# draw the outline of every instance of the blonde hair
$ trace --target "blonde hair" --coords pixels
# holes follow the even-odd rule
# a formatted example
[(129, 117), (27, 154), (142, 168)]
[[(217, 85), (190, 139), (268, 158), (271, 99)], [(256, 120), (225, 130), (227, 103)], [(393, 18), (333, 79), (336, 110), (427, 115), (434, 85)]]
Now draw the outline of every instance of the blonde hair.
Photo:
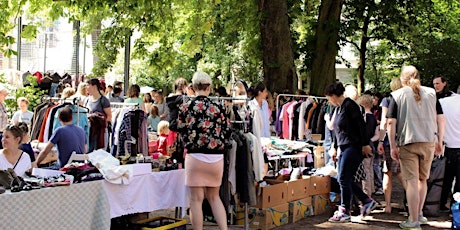
[(70, 87), (66, 88), (65, 88), (62, 93), (61, 96), (61, 98), (66, 99), (64, 98), (68, 98), (74, 95), (75, 93), (75, 89), (74, 89)]
[(421, 89), (421, 82), (420, 82), (418, 70), (413, 66), (404, 66), (401, 71), (401, 73), (400, 77), (402, 85), (406, 85), (412, 88), (416, 102), (420, 103), (421, 101), (420, 91)]
[(390, 83), (390, 87), (392, 91), (395, 91), (401, 88), (402, 88), (401, 79), (398, 77), (396, 77), (392, 79)]
[(23, 97), (19, 97), (17, 100), (17, 103), (20, 104), (20, 102), (25, 102), (28, 106), (30, 104), (29, 100), (27, 98)]
[(167, 134), (169, 130), (169, 122), (164, 120), (159, 122), (157, 128), (158, 132), (160, 135), (163, 134)]
[(77, 91), (80, 95), (85, 96), (87, 95), (87, 88), (86, 90), (87, 83), (85, 82), (81, 82), (78, 86)]
[(365, 108), (372, 108), (373, 104), (373, 99), (371, 95), (365, 94), (361, 96), (357, 99), (357, 102), (358, 104), (363, 106)]
[(344, 96), (349, 98), (353, 100), (356, 100), (359, 95), (358, 96), (358, 91), (356, 87), (353, 85), (349, 85), (345, 86), (345, 89)]

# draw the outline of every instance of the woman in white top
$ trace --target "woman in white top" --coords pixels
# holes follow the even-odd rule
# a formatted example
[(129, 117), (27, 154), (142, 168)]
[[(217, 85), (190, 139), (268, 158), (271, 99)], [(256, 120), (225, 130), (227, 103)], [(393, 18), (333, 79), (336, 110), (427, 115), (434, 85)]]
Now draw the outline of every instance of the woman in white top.
[(4, 149), (0, 150), (0, 169), (5, 170), (9, 168), (12, 168), (18, 176), (24, 177), (26, 171), (30, 170), (32, 167), (30, 158), (28, 154), (19, 149), (19, 146), (22, 140), (22, 132), (18, 125), (10, 125), (5, 128), (1, 142), (2, 142)]

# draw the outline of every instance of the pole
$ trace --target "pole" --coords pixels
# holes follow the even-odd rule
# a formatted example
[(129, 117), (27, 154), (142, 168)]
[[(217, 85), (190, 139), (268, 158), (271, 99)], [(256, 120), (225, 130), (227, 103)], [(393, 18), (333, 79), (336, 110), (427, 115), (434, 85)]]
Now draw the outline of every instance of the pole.
[(47, 33), (45, 28), (45, 36), (44, 51), (44, 68), (43, 73), (46, 73), (46, 62), (47, 46), (47, 41), (48, 37), (47, 39)]
[(22, 17), (20, 17), (19, 16), (17, 25), (18, 27), (17, 45), (17, 70), (20, 71), (21, 69), (21, 45), (22, 41), (21, 41), (22, 23)]
[(84, 42), (83, 46), (84, 50), (83, 48), (83, 59), (82, 74), (85, 74), (86, 72), (85, 67), (86, 69), (86, 35), (84, 38), (83, 44)]
[(131, 38), (131, 34), (129, 34), (126, 39), (125, 49), (124, 66), (124, 85), (125, 93), (128, 88), (129, 86), (129, 76), (130, 58), (130, 50)]
[(79, 57), (80, 39), (80, 21), (77, 21), (76, 24), (76, 42), (75, 46), (76, 52), (75, 69), (75, 74), (77, 80), (79, 77)]

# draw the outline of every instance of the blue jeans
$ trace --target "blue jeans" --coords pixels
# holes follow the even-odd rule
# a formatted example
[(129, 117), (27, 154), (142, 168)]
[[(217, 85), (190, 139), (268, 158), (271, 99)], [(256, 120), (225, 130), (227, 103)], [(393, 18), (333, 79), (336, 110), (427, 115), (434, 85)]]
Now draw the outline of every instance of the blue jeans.
[(333, 166), (333, 162), (328, 152), (329, 152), (330, 147), (332, 143), (332, 134), (331, 136), (332, 131), (327, 128), (329, 127), (325, 126), (325, 137), (324, 141), (325, 157), (325, 161), (326, 165), (332, 164)]
[[(442, 193), (441, 194), (440, 203), (441, 207), (446, 205), (449, 196), (451, 191), (454, 177), (456, 181), (454, 188), (454, 192), (460, 192), (460, 148), (450, 148), (446, 147), (444, 154), (446, 158), (445, 173), (443, 181)], [(453, 199), (451, 203), (454, 203)]]
[(51, 84), (50, 97), (55, 97), (56, 95), (57, 88), (59, 84), (57, 83), (53, 83)]
[(341, 154), (338, 160), (338, 181), (340, 186), (341, 192), (341, 206), (349, 211), (351, 206), (353, 195), (354, 195), (363, 203), (368, 202), (369, 197), (363, 192), (362, 188), (357, 185), (354, 181), (354, 177), (361, 162), (362, 162), (363, 158), (361, 147), (356, 146), (352, 145), (348, 145), (344, 146), (341, 146)]
[[(381, 155), (379, 154), (374, 154), (373, 161), (374, 180), (374, 184), (377, 190), (378, 189), (382, 189), (383, 187), (382, 173), (381, 162)], [(374, 192), (373, 190), (372, 192)]]

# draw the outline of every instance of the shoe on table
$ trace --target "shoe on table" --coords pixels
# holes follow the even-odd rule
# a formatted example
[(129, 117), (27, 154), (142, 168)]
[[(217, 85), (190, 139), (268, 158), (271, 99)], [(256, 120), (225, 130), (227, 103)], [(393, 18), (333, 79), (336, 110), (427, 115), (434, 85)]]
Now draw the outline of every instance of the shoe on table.
[(378, 204), (375, 200), (371, 200), (371, 201), (365, 204), (360, 206), (360, 213), (362, 217), (363, 217), (371, 213), (371, 211), (375, 209), (376, 208)]
[(420, 223), (418, 221), (412, 222), (411, 222), (410, 219), (407, 220), (399, 224), (399, 226), (401, 229), (416, 230), (423, 229), (420, 227)]
[(418, 221), (420, 225), (424, 225), (428, 224), (428, 221), (426, 217), (425, 217), (421, 214), (419, 214), (418, 219)]
[(342, 207), (339, 207), (337, 211), (335, 211), (333, 216), (330, 219), (329, 217), (329, 222), (343, 223), (350, 222), (350, 213), (346, 211), (346, 209)]

